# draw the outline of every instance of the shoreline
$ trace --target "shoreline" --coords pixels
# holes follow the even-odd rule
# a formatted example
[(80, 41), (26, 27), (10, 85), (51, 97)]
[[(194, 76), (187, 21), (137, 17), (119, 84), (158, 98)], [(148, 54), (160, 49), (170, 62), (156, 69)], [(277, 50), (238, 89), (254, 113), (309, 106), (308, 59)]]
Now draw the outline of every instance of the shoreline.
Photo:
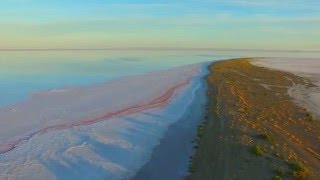
[(295, 84), (300, 84), (306, 86), (312, 85), (303, 78), (288, 72), (270, 69), (253, 65), (250, 62), (255, 59), (242, 58), (218, 62), (213, 63), (210, 67), (211, 74), (206, 78), (208, 85), (208, 118), (205, 124), (205, 131), (203, 136), (199, 141), (199, 146), (193, 159), (192, 164), (194, 171), (187, 179), (227, 179), (231, 178), (250, 179), (265, 179), (280, 178), (284, 179), (295, 178), (306, 178), (315, 179), (320, 176), (320, 149), (317, 143), (320, 138), (320, 123), (305, 109), (296, 104), (288, 94), (288, 88)]
[[(1, 155), (0, 166), (0, 179), (6, 179), (8, 174), (13, 174), (12, 178), (29, 179), (99, 179), (103, 178), (118, 179), (124, 179), (132, 177), (147, 161), (170, 125), (174, 124), (188, 110), (183, 106), (193, 101), (189, 95), (196, 89), (201, 70), (201, 64), (196, 64), (163, 71), (159, 71), (145, 75), (132, 76), (108, 83), (95, 86), (80, 88), (71, 88), (64, 91), (47, 91), (36, 95), (31, 99), (17, 105), (10, 109), (0, 109), (0, 116), (11, 121), (0, 121), (2, 125), (0, 144)], [(37, 174), (32, 173), (37, 168)], [(41, 132), (35, 134), (40, 128)], [(9, 144), (17, 141), (17, 144)]]
[(288, 90), (289, 96), (293, 98), (295, 103), (311, 112), (320, 120), (320, 111), (319, 113), (320, 105), (320, 59), (300, 58), (257, 58), (250, 62), (254, 65), (271, 69), (272, 70), (278, 70), (295, 74), (295, 75), (303, 78), (308, 85), (300, 84), (293, 84)]
[[(212, 62), (202, 63), (201, 77), (200, 75), (198, 82), (200, 86), (195, 93), (194, 101), (188, 105), (190, 110), (181, 116), (178, 121), (171, 125), (166, 132), (164, 137), (160, 141), (159, 145), (153, 150), (152, 155), (148, 162), (134, 175), (132, 179), (142, 180), (153, 179), (183, 179), (187, 178), (190, 174), (190, 166), (191, 158), (195, 153), (195, 148), (197, 145), (197, 140), (193, 140), (197, 135), (197, 129), (204, 123), (206, 108), (207, 100), (206, 93), (208, 86), (205, 80), (210, 74), (209, 67)], [(216, 62), (224, 61), (225, 60), (213, 61)]]
[[(169, 126), (164, 136), (160, 141), (158, 146), (153, 149), (152, 155), (150, 159), (138, 172), (132, 179), (141, 180), (147, 180), (152, 179), (156, 180), (169, 179), (182, 179), (189, 174), (188, 170), (188, 166), (190, 158), (194, 153), (194, 146), (193, 139), (196, 135), (196, 129), (199, 124), (203, 121), (204, 115), (204, 108), (206, 99), (205, 94), (206, 88), (203, 76), (199, 77), (200, 85), (196, 90), (192, 96), (193, 101), (188, 105), (187, 110), (176, 122)], [(195, 84), (191, 86), (195, 86)]]

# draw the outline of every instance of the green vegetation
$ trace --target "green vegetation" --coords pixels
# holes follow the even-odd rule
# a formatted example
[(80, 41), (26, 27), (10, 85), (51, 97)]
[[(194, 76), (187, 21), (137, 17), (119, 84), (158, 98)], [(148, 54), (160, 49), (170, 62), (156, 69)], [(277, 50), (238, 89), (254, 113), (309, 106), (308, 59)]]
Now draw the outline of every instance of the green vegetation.
[(279, 176), (275, 176), (271, 179), (276, 180), (283, 180), (283, 178)]
[(259, 138), (260, 136), (260, 138), (271, 142), (275, 140), (274, 136), (273, 135), (273, 134), (265, 132), (265, 133), (258, 135)]
[(316, 120), (315, 116), (311, 115), (313, 114), (307, 113), (306, 115), (310, 121), (315, 121)]
[(253, 146), (251, 150), (253, 154), (255, 154), (257, 156), (261, 156), (266, 153), (266, 150), (259, 145), (254, 145), (256, 146)]
[(193, 163), (191, 162), (189, 165), (189, 173), (191, 173), (195, 172), (195, 167)]
[(309, 169), (302, 164), (303, 163), (297, 162), (288, 162), (289, 167), (291, 168), (293, 177), (296, 178), (300, 179), (304, 179), (308, 176), (309, 172)]
[(282, 168), (278, 168), (280, 169), (277, 169), (274, 171), (276, 175), (281, 176), (281, 177), (284, 176), (285, 172), (286, 171)]
[(202, 125), (199, 125), (197, 131), (197, 136), (200, 138), (204, 135), (205, 131), (205, 127), (202, 123)]

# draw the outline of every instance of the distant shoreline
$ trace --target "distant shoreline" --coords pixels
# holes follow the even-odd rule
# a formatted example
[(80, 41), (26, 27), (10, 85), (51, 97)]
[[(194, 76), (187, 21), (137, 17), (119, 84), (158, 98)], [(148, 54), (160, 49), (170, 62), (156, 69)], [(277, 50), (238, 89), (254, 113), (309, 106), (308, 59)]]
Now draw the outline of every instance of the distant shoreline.
[(136, 48), (0, 48), (0, 51), (191, 51), (233, 51), (254, 52), (269, 52), (300, 53), (320, 53), (320, 51), (312, 50), (282, 50), (262, 49), (242, 49), (214, 48), (160, 48), (152, 48), (138, 47)]

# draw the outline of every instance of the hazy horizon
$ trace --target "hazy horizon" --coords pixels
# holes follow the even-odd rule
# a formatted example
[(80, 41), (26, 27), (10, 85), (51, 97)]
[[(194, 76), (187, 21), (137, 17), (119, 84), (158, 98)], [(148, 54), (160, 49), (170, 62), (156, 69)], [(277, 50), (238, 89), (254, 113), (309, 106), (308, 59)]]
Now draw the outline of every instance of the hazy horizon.
[(320, 50), (298, 50), (278, 49), (280, 50), (272, 49), (242, 49), (222, 48), (185, 48), (165, 47), (153, 48), (141, 47), (121, 48), (78, 48), (74, 47), (76, 48), (0, 48), (0, 51), (187, 51), (185, 50), (197, 51), (238, 51), (267, 52), (305, 52), (316, 53), (320, 52)]
[(279, 2), (274, 0), (262, 2), (255, 0), (206, 0), (202, 1), (188, 0), (184, 1), (178, 0), (171, 1), (163, 0), (157, 2), (146, 0), (129, 1), (125, 0), (104, 2), (100, 0), (88, 1), (81, 0), (76, 2), (69, 0), (56, 1), (44, 0), (5, 0), (0, 2), (0, 32), (2, 39), (0, 43), (0, 49), (102, 49), (106, 48), (115, 49), (123, 48), (128, 49), (142, 47), (155, 48), (180, 48), (184, 49), (193, 48), (242, 49), (299, 51), (318, 51), (320, 47), (320, 41), (316, 41), (320, 35), (320, 2), (315, 0), (287, 0)]

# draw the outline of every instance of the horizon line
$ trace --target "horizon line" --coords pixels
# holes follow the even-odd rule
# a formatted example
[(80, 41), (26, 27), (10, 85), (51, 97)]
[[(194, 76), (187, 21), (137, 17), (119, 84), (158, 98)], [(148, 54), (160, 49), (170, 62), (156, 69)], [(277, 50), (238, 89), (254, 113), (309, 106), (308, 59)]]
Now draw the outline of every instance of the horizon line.
[(165, 47), (153, 48), (141, 47), (138, 47), (134, 48), (0, 48), (0, 51), (107, 51), (116, 50), (123, 51), (128, 50), (155, 51), (178, 50), (176, 51), (182, 50), (180, 51), (189, 50), (196, 50), (211, 51), (209, 50), (218, 51), (251, 51), (272, 52), (306, 52), (315, 53), (320, 52), (320, 51), (316, 50), (282, 50), (262, 49), (247, 49), (227, 48), (175, 48)]

